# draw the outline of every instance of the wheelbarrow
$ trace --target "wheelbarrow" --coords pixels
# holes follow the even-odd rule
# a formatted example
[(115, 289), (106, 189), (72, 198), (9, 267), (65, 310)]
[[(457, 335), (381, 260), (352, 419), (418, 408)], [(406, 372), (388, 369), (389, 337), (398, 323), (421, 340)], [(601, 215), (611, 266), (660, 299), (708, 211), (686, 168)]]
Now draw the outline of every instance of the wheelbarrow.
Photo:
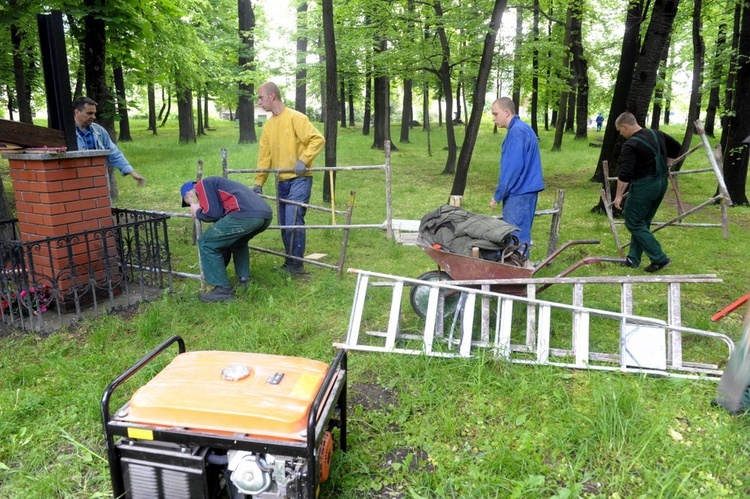
[[(438, 264), (439, 270), (428, 271), (417, 278), (427, 282), (457, 280), (462, 281), (505, 279), (525, 279), (533, 276), (546, 266), (568, 247), (583, 244), (599, 244), (600, 240), (573, 240), (565, 243), (545, 259), (535, 266), (518, 266), (449, 252), (439, 248), (430, 246), (418, 241), (417, 245)], [(413, 309), (420, 317), (425, 318), (429, 299), (430, 286), (414, 285), (410, 293), (410, 302)], [(526, 296), (526, 284), (499, 284), (491, 286), (490, 291), (518, 296)], [(602, 257), (588, 257), (578, 261), (555, 277), (565, 277), (581, 266), (604, 261), (621, 262), (622, 259)], [(444, 295), (444, 317), (453, 315), (459, 305), (461, 293), (454, 291), (446, 291)], [(539, 287), (537, 293), (546, 289), (550, 283)]]

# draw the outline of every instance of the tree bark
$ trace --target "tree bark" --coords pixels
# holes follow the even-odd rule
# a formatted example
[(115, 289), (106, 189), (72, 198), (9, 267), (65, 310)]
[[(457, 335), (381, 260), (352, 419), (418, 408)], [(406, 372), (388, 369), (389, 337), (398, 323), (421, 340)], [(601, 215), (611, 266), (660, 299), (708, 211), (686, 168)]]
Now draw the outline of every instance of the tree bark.
[[(443, 25), (440, 23), (437, 28), (437, 33), (441, 48), (441, 63), (437, 73), (445, 100), (446, 133), (448, 153), (444, 169), (442, 173), (447, 174), (454, 174), (456, 170), (456, 165), (457, 147), (454, 126), (452, 118), (453, 114), (452, 105), (452, 88), (450, 60), (450, 45)], [(434, 0), (433, 7), (439, 20), (443, 18), (443, 9), (440, 0)]]
[[(12, 56), (15, 80), (16, 103), (19, 114), (19, 121), (24, 123), (33, 124), (32, 114), (30, 100), (30, 83), (27, 79), (26, 63), (24, 59), (23, 47), (24, 31), (13, 23), (10, 28), (12, 47)], [(17, 2), (10, 2), (11, 7)]]
[[(630, 2), (626, 17), (625, 30), (622, 44), (622, 48), (613, 95), (610, 107), (601, 150), (596, 169), (592, 180), (600, 183), (604, 182), (602, 164), (607, 160), (610, 170), (610, 175), (616, 175), (619, 156), (622, 143), (621, 138), (615, 127), (615, 119), (626, 110), (625, 102), (630, 91), (639, 48), (639, 29), (642, 21), (644, 0), (634, 0)], [(602, 208), (600, 199), (598, 204), (593, 210), (597, 211)]]
[(198, 136), (202, 135), (206, 135), (203, 125), (203, 118), (201, 98), (201, 93), (202, 92), (198, 91), (196, 97), (196, 108), (197, 114), (196, 118), (197, 124), (197, 134)]
[(539, 33), (539, 15), (540, 7), (539, 0), (533, 0), (533, 22), (532, 33), (534, 46), (532, 54), (532, 85), (531, 108), (531, 119), (530, 126), (537, 136), (539, 135), (538, 128), (538, 115), (539, 71), (539, 56), (538, 43), (540, 38)]
[(665, 90), (667, 75), (667, 61), (669, 53), (670, 45), (668, 42), (664, 47), (664, 51), (660, 63), (658, 76), (654, 92), (653, 106), (652, 111), (652, 119), (650, 128), (658, 131), (661, 117), (662, 104), (665, 100)]
[[(240, 45), (238, 61), (241, 70), (251, 72), (255, 69), (254, 37), (255, 19), (251, 0), (238, 0), (238, 16)], [(237, 118), (239, 119), (239, 143), (257, 143), (257, 137), (255, 127), (254, 104), (254, 84), (243, 79), (238, 84), (239, 93)]]
[(715, 133), (714, 131), (716, 114), (720, 104), (720, 86), (722, 70), (722, 66), (721, 62), (726, 42), (726, 24), (721, 24), (718, 29), (714, 58), (711, 65), (709, 89), (709, 96), (707, 105), (704, 129), (707, 136), (714, 137)]
[(156, 117), (155, 90), (153, 83), (149, 83), (147, 92), (148, 92), (148, 130), (152, 131), (155, 136), (157, 134)]
[(113, 139), (117, 137), (114, 131), (115, 109), (113, 100), (107, 86), (106, 69), (106, 37), (105, 22), (101, 17), (101, 12), (107, 0), (85, 0), (88, 13), (84, 19), (84, 34), (86, 89), (87, 96), (97, 101), (97, 122), (105, 128)]
[[(729, 120), (727, 144), (724, 156), (724, 177), (731, 198), (734, 205), (750, 205), (745, 191), (746, 187), (748, 164), (748, 149), (750, 145), (750, 98), (738, 98), (734, 100), (733, 113)], [(745, 57), (736, 59), (735, 95), (744, 97), (750, 87), (750, 61)], [(738, 49), (738, 54), (750, 54), (750, 8), (741, 9)]]
[[(326, 111), (325, 132), (325, 166), (329, 168), (337, 166), (337, 135), (338, 131), (336, 115), (337, 109), (337, 84), (338, 80), (337, 63), (337, 52), (335, 40), (333, 0), (322, 0), (323, 35), (325, 58), (325, 66), (326, 84), (325, 89), (327, 107)], [(329, 202), (333, 199), (335, 180), (332, 185), (331, 178), (335, 179), (335, 172), (331, 175), (324, 175), (323, 201)], [(345, 100), (342, 94), (341, 101)]]
[(411, 78), (404, 79), (402, 107), (402, 120), (400, 132), (400, 143), (409, 143), (409, 132), (412, 119), (412, 90), (413, 82)]
[(307, 80), (307, 62), (306, 64), (308, 40), (306, 33), (307, 29), (307, 18), (308, 6), (307, 2), (302, 2), (297, 9), (297, 15), (296, 24), (297, 28), (296, 49), (295, 110), (306, 114)]
[[(704, 66), (704, 43), (702, 35), (701, 37), (702, 25), (701, 19), (702, 13), (702, 0), (694, 0), (694, 7), (692, 17), (692, 36), (694, 55), (692, 77), (691, 94), (688, 111), (687, 127), (682, 142), (680, 155), (682, 155), (690, 149), (692, 140), (694, 133), (694, 124), (700, 115), (702, 92), (702, 77)], [(683, 162), (681, 161), (672, 165), (671, 170), (680, 171)]]
[(485, 36), (475, 87), (472, 97), (472, 111), (466, 127), (466, 131), (459, 158), (456, 172), (450, 194), (462, 196), (465, 191), (470, 163), (477, 137), (484, 110), (485, 98), (489, 76), (492, 69), (492, 62), (497, 31), (501, 23), (502, 17), (507, 5), (507, 0), (495, 0), (488, 30)]
[(192, 92), (189, 88), (181, 87), (180, 82), (176, 82), (178, 111), (179, 131), (179, 143), (185, 143), (196, 142), (196, 138), (193, 114), (192, 105)]
[(339, 80), (339, 88), (340, 86), (339, 94), (340, 96), (338, 102), (340, 107), (339, 112), (341, 123), (341, 128), (346, 128), (347, 124), (346, 119), (346, 99), (345, 84), (345, 80), (342, 75)]
[(120, 127), (119, 141), (125, 142), (133, 140), (131, 133), (128, 112), (127, 100), (125, 90), (125, 85), (122, 64), (116, 63), (113, 70), (117, 100), (117, 106), (119, 118), (119, 129)]
[[(555, 125), (555, 134), (552, 151), (560, 151), (562, 142), (563, 135), (567, 120), (568, 98), (571, 91), (569, 88), (565, 88), (561, 93)], [(570, 66), (570, 60), (569, 51), (572, 27), (572, 16), (573, 11), (570, 6), (567, 10), (564, 43), (565, 50), (562, 65), (563, 71), (568, 71)]]
[(512, 94), (511, 98), (516, 108), (516, 112), (520, 114), (521, 100), (521, 90), (522, 84), (521, 79), (522, 57), (522, 51), (521, 46), (523, 38), (523, 23), (522, 8), (516, 8), (516, 22), (514, 42), (513, 76), (512, 85)]

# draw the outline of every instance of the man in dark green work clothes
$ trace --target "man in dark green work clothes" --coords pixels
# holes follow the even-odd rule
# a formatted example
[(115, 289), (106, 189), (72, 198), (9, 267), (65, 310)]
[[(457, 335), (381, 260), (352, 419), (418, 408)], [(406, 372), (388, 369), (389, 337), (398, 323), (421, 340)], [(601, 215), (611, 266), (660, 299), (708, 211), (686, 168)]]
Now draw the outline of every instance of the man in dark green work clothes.
[(671, 261), (664, 252), (650, 229), (652, 221), (666, 192), (668, 181), (668, 164), (679, 155), (681, 146), (674, 138), (662, 132), (642, 128), (630, 112), (624, 112), (616, 120), (615, 124), (618, 131), (626, 140), (622, 147), (621, 160), (614, 206), (621, 210), (623, 198), (628, 188), (628, 194), (624, 208), (624, 224), (631, 234), (630, 249), (624, 265), (633, 268), (639, 267), (644, 251), (652, 263), (645, 268), (645, 272), (656, 272), (667, 266)]

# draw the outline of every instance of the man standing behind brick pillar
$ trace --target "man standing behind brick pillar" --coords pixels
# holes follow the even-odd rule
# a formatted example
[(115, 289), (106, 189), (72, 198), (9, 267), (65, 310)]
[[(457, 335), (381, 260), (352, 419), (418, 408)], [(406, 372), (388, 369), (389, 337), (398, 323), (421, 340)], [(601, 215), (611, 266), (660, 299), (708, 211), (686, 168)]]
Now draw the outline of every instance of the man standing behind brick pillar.
[[(94, 122), (97, 110), (97, 102), (86, 96), (74, 99), (73, 106), (74, 118), (76, 126), (77, 143), (80, 150), (108, 150), (107, 163), (108, 168), (114, 168), (120, 171), (123, 176), (129, 175), (136, 181), (138, 186), (145, 185), (146, 179), (137, 173), (127, 160), (122, 152), (111, 139), (106, 129)], [(110, 195), (115, 191), (110, 185)]]

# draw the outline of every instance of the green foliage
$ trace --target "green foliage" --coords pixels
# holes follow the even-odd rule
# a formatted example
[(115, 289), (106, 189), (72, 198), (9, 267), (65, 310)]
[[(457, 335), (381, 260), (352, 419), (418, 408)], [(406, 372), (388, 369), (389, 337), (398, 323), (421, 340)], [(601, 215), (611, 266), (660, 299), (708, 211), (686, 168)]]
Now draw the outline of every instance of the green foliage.
[[(349, 360), (349, 453), (335, 452), (331, 477), (322, 487), (321, 498), (385, 497), (443, 498), (486, 497), (608, 497), (740, 497), (750, 489), (750, 450), (746, 443), (747, 420), (708, 406), (716, 385), (703, 380), (681, 380), (502, 363), (492, 357), (455, 360), (351, 352)], [(311, 266), (309, 281), (294, 280), (274, 269), (280, 259), (252, 252), (252, 284), (228, 305), (199, 303), (196, 281), (176, 279), (174, 292), (139, 307), (136, 315), (111, 315), (90, 319), (47, 337), (4, 330), (0, 333), (0, 497), (108, 497), (110, 488), (98, 402), (106, 385), (168, 336), (180, 333), (190, 350), (230, 350), (291, 355), (330, 361), (334, 354), (331, 343), (345, 339), (354, 289), (354, 278)], [(196, 143), (177, 146), (175, 124), (171, 122), (154, 137), (138, 119), (132, 124), (134, 141), (120, 145), (131, 162), (149, 181), (140, 189), (130, 178), (119, 178), (119, 207), (179, 212), (178, 187), (195, 174), (198, 158), (204, 161), (204, 175), (221, 175), (221, 148), (227, 148), (229, 168), (253, 168), (258, 145), (237, 144), (237, 125), (214, 120), (214, 129)], [(730, 239), (725, 240), (718, 228), (666, 228), (658, 235), (674, 262), (670, 274), (717, 273), (724, 283), (683, 287), (683, 324), (737, 336), (742, 322), (738, 312), (715, 324), (707, 318), (748, 291), (744, 273), (750, 208), (730, 208)], [(551, 276), (586, 256), (616, 256), (616, 248), (606, 219), (589, 211), (598, 201), (599, 185), (590, 182), (599, 150), (569, 138), (563, 152), (551, 153), (552, 133), (542, 133), (541, 144), (547, 190), (541, 194), (539, 209), (551, 207), (557, 188), (567, 190), (560, 240), (600, 239), (602, 244), (567, 250), (543, 274)], [(433, 158), (426, 155), (426, 132), (413, 130), (410, 144), (401, 144), (392, 157), (394, 217), (416, 220), (446, 201), (453, 178), (442, 174), (445, 137), (438, 129), (432, 131)], [(359, 229), (350, 233), (346, 266), (414, 277), (436, 266), (422, 251), (388, 241), (379, 229)], [(503, 133), (494, 134), (488, 119), (482, 127), (467, 181), (465, 208), (478, 213), (490, 213), (487, 206), (497, 178), (497, 162)], [(385, 219), (383, 173), (375, 171), (337, 174), (336, 205), (342, 208), (355, 190), (354, 223), (380, 223)], [(371, 138), (354, 129), (339, 131), (339, 165), (383, 164), (383, 152), (370, 149)], [(175, 270), (197, 272), (189, 220), (169, 221), (170, 246)], [(704, 173), (680, 177), (683, 202), (693, 207), (714, 194), (715, 183)], [(308, 251), (328, 253), (325, 262), (335, 261), (343, 239), (340, 230), (310, 231)], [(661, 315), (664, 300), (648, 291), (634, 297), (641, 315)], [(544, 255), (549, 222), (542, 218), (534, 225), (532, 259)], [(163, 363), (129, 381), (112, 405), (118, 408), (134, 390), (161, 369)], [(619, 298), (603, 288), (584, 297), (587, 305), (616, 308)], [(604, 264), (582, 267), (575, 275), (624, 275), (622, 267)], [(268, 231), (257, 238), (258, 246), (281, 249), (278, 231)], [(707, 167), (706, 155), (701, 150), (690, 157), (683, 170)], [(665, 220), (675, 215), (675, 199), (670, 193), (656, 219)], [(551, 287), (544, 298), (569, 302), (571, 289)], [(694, 221), (717, 222), (719, 207), (707, 207)], [(322, 177), (315, 177), (313, 204), (322, 205)], [(308, 222), (329, 222), (331, 216), (309, 213)], [(424, 327), (416, 315), (408, 326)], [(388, 315), (388, 303), (373, 312)], [(670, 131), (679, 137), (683, 131), (673, 126)], [(232, 177), (250, 183), (249, 175)]]

